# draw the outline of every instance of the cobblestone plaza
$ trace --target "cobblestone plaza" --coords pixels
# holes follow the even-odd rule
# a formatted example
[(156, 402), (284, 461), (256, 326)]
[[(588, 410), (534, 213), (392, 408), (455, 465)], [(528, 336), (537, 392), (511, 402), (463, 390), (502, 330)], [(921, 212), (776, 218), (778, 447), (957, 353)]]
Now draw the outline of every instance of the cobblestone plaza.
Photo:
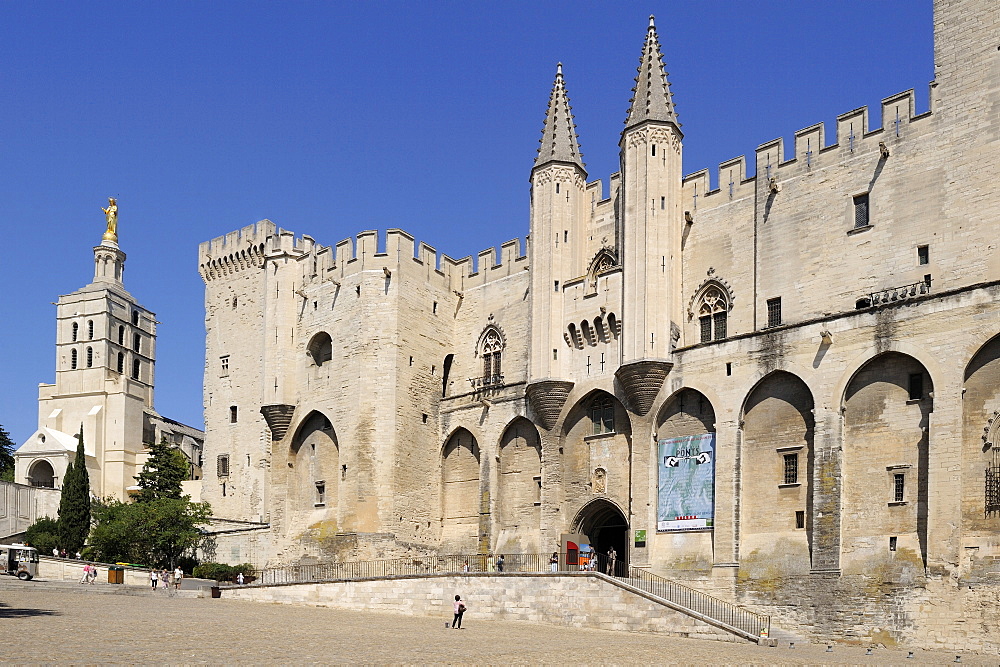
[[(579, 664), (943, 664), (956, 660), (953, 653), (916, 651), (913, 659), (906, 659), (907, 651), (876, 648), (873, 656), (866, 656), (864, 647), (835, 646), (831, 653), (822, 645), (771, 648), (634, 633), (572, 629), (518, 622), (477, 621), (472, 602), (462, 631), (445, 629), (445, 618), (400, 616), (373, 612), (355, 613), (324, 608), (154, 595), (108, 595), (106, 585), (88, 591), (46, 589), (31, 584), (0, 589), (0, 625), (5, 631), (0, 647), (0, 663), (252, 663), (483, 664), (570, 663)], [(962, 664), (996, 664), (996, 657), (963, 655)]]

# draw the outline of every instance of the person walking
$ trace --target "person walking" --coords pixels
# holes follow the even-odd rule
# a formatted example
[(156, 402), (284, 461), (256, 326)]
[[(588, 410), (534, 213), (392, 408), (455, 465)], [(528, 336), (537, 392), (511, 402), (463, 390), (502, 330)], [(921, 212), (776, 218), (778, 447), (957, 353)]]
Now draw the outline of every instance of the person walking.
[(549, 560), (550, 567), (550, 571), (554, 573), (557, 572), (559, 559), (558, 552), (553, 552), (553, 553)]
[(156, 590), (158, 583), (158, 574), (155, 569), (151, 569), (149, 575), (151, 583), (151, 589)]
[(92, 585), (95, 583), (98, 576), (99, 571), (96, 565), (90, 564), (90, 579), (89, 583)]
[(496, 564), (496, 568), (497, 572), (504, 572), (505, 561), (504, 557), (501, 553), (498, 557)]
[(615, 576), (615, 570), (617, 554), (613, 546), (611, 546), (607, 554), (608, 558), (607, 569), (607, 574), (611, 576)]
[(160, 573), (160, 578), (161, 590), (169, 590), (169, 574), (167, 570), (163, 569)]
[(174, 571), (173, 576), (175, 590), (180, 590), (181, 584), (183, 577), (183, 572), (181, 568), (177, 566)]
[(451, 627), (453, 628), (461, 629), (462, 618), (467, 608), (459, 595), (455, 594), (454, 606), (454, 615)]
[(91, 566), (90, 567), (89, 563), (84, 565), (83, 570), (83, 575), (79, 583), (82, 584), (89, 583), (90, 574), (90, 570)]
[(245, 580), (242, 572), (237, 573), (236, 581), (237, 585), (243, 586)]

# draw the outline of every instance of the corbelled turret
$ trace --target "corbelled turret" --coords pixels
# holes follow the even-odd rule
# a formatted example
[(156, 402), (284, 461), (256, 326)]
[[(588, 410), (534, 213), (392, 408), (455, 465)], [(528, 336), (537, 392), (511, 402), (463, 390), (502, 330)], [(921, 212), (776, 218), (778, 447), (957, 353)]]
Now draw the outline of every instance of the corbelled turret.
[(650, 16), (649, 25), (641, 57), (629, 110), (625, 122), (626, 130), (646, 121), (670, 122), (679, 128), (667, 74), (663, 67), (662, 56), (654, 22), (654, 17)]
[(579, 147), (576, 129), (563, 78), (561, 63), (557, 63), (557, 70), (548, 106), (537, 157), (534, 164), (535, 168), (553, 162), (560, 162), (574, 164), (585, 171)]

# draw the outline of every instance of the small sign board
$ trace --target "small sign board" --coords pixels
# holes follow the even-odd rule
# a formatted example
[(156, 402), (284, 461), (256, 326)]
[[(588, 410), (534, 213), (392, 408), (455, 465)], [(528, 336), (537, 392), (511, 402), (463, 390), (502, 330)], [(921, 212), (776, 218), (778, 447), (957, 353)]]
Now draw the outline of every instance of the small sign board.
[(645, 547), (646, 545), (646, 530), (634, 530), (634, 545), (636, 548)]

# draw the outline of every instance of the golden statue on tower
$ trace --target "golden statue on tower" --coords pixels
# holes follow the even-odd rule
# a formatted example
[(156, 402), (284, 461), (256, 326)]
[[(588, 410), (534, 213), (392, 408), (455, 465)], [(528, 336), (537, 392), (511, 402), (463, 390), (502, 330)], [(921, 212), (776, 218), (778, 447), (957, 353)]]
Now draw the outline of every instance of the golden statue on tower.
[(109, 241), (116, 244), (118, 239), (117, 234), (117, 225), (118, 209), (115, 197), (109, 197), (109, 207), (100, 209), (106, 214), (107, 228), (102, 237), (102, 241)]

